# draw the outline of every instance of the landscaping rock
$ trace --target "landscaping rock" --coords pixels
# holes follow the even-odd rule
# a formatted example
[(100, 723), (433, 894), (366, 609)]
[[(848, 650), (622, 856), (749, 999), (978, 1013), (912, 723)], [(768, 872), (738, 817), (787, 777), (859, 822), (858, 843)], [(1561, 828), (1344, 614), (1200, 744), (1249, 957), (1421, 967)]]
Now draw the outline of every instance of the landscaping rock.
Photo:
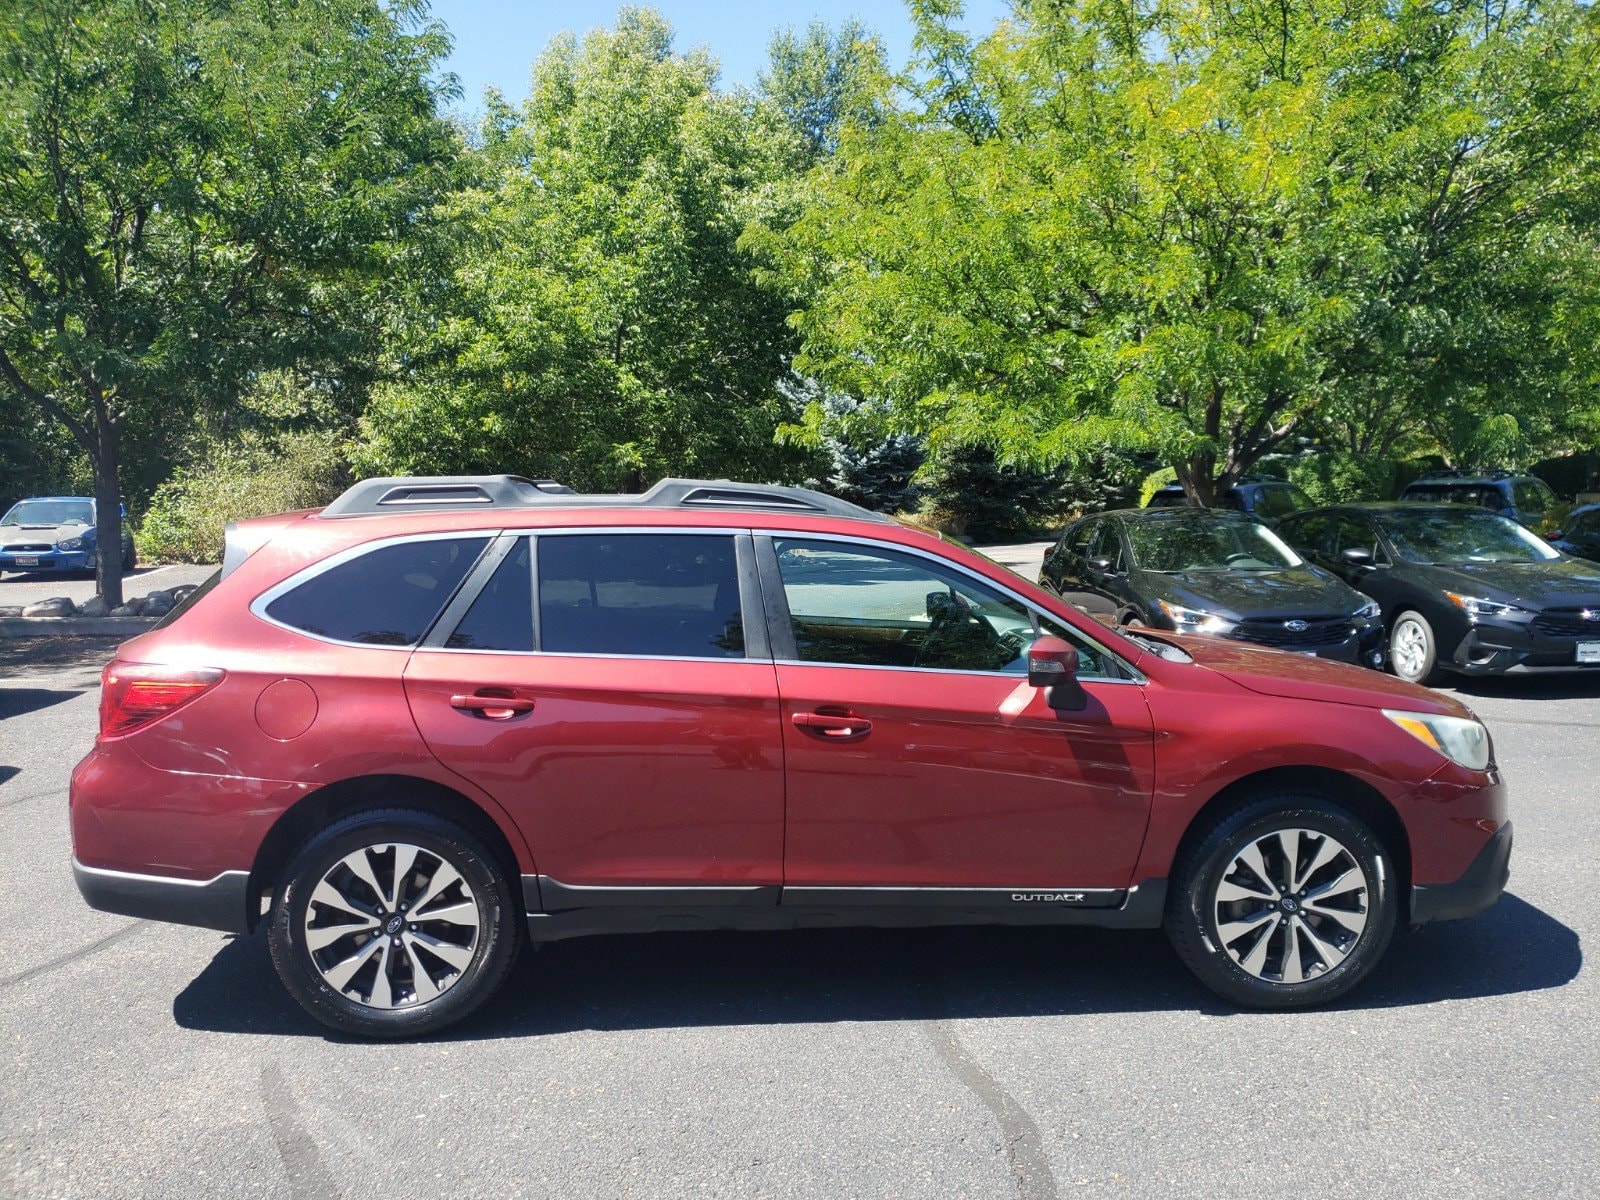
[(55, 617), (68, 617), (74, 615), (76, 608), (73, 600), (67, 597), (53, 597), (27, 605), (22, 609), (22, 616), (26, 618)]
[(23, 606), (0, 606), (0, 619), (5, 619), (20, 618), (23, 613)]
[(175, 606), (176, 602), (172, 590), (159, 590), (149, 593), (143, 600), (143, 605), (140, 616), (158, 616), (167, 614)]
[(125, 603), (112, 610), (108, 615), (116, 617), (138, 616), (142, 613), (144, 604), (143, 599), (135, 597), (130, 599)]
[(77, 615), (87, 617), (102, 617), (109, 614), (109, 606), (103, 596), (97, 595), (78, 606)]

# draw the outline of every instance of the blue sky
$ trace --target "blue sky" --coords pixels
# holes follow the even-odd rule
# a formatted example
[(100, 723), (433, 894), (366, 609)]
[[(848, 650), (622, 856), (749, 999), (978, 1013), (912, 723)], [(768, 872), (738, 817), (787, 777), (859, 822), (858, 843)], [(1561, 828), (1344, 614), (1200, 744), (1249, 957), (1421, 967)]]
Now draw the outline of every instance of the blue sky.
[[(613, 22), (619, 3), (576, 0), (556, 4), (546, 0), (433, 0), (433, 14), (450, 28), (456, 43), (448, 66), (459, 76), (464, 92), (462, 108), (478, 109), (483, 88), (493, 84), (514, 101), (525, 97), (531, 62), (556, 33), (569, 29), (579, 32)], [(834, 25), (851, 16), (859, 17), (883, 36), (894, 64), (903, 65), (910, 51), (911, 25), (902, 0), (794, 0), (790, 3), (767, 4), (748, 0), (656, 0), (651, 6), (661, 11), (677, 30), (679, 49), (705, 44), (721, 62), (723, 86), (752, 83), (764, 62), (767, 43), (774, 28), (792, 25), (801, 28), (815, 18)], [(1005, 0), (968, 0), (966, 25), (975, 31), (987, 31), (1009, 8)]]

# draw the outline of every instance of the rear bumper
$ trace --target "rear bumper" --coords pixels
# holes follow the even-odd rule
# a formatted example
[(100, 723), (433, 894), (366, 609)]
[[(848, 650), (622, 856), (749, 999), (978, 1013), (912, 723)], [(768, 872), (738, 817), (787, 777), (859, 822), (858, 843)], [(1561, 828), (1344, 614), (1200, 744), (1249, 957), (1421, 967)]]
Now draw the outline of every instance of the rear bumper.
[(108, 912), (157, 921), (198, 926), (230, 933), (247, 933), (250, 924), (248, 871), (225, 871), (208, 880), (196, 881), (87, 867), (73, 858), (73, 872), (79, 892), (91, 907)]
[(1509, 859), (1513, 838), (1511, 821), (1506, 821), (1482, 848), (1460, 877), (1452, 883), (1413, 887), (1411, 891), (1411, 925), (1418, 926), (1436, 921), (1460, 919), (1471, 916), (1493, 905), (1501, 897), (1509, 877)]

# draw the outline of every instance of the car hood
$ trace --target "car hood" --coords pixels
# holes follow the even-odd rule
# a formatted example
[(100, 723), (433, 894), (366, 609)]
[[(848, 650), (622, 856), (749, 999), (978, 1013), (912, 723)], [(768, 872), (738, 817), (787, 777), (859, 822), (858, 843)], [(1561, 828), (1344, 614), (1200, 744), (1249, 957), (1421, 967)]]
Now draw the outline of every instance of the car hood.
[(1534, 563), (1485, 563), (1414, 566), (1418, 579), (1441, 590), (1480, 597), (1499, 602), (1513, 602), (1525, 607), (1600, 605), (1600, 566), (1581, 559), (1565, 558), (1557, 561)]
[(1329, 573), (1307, 566), (1267, 572), (1221, 571), (1198, 571), (1161, 574), (1146, 572), (1146, 581), (1151, 593), (1163, 599), (1233, 619), (1352, 614), (1364, 604), (1350, 587)]
[(47, 543), (54, 545), (71, 538), (93, 536), (94, 526), (66, 525), (30, 525), (0, 525), (0, 546), (16, 543)]
[(1218, 637), (1138, 631), (1181, 646), (1197, 663), (1256, 693), (1299, 700), (1310, 700), (1472, 717), (1471, 710), (1453, 698), (1380, 672), (1330, 660), (1263, 648)]

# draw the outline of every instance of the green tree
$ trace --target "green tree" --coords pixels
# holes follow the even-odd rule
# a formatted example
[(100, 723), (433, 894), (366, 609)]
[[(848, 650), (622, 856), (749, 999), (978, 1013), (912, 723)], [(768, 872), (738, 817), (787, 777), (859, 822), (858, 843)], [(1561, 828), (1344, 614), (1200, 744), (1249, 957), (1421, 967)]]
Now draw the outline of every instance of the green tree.
[(773, 443), (773, 429), (791, 410), (780, 389), (794, 344), (781, 301), (758, 286), (737, 241), (749, 219), (792, 202), (785, 187), (795, 142), (772, 105), (716, 90), (716, 65), (704, 52), (674, 53), (670, 26), (649, 10), (622, 9), (615, 29), (558, 38), (534, 65), (532, 95), (518, 112), (492, 96), (479, 139), (477, 178), (443, 205), (442, 225), (450, 230), (443, 279), (420, 290), (397, 334), (396, 378), (377, 389), (365, 419), (360, 466), (384, 470), (519, 471), (558, 478), (576, 487), (637, 489), (664, 473), (779, 475), (792, 470), (796, 456)]
[(791, 27), (776, 31), (769, 44), (767, 67), (757, 76), (758, 91), (777, 106), (798, 138), (803, 166), (810, 166), (835, 152), (841, 130), (848, 125), (869, 126), (876, 121), (880, 100), (890, 83), (887, 56), (880, 38), (861, 21), (851, 17), (834, 30), (821, 21), (812, 21), (802, 34)]
[(98, 587), (110, 604), (121, 603), (119, 502), (129, 432), (186, 429), (205, 404), (227, 397), (255, 369), (295, 362), (308, 355), (351, 356), (361, 344), (359, 281), (381, 278), (456, 146), (434, 113), (438, 85), (428, 80), (449, 44), (440, 26), (424, 23), (420, 4), (351, 0), (93, 0), (8, 2), (0, 43), (0, 381), (70, 433), (92, 466), (100, 517)]
[(1190, 498), (1203, 503), (1294, 439), (1333, 431), (1376, 450), (1432, 427), (1440, 437), (1453, 410), (1517, 414), (1525, 424), (1572, 405), (1594, 349), (1574, 333), (1594, 310), (1593, 273), (1570, 265), (1593, 257), (1597, 148), (1596, 17), (1576, 0), (1478, 5), (1352, 0), (1333, 9), (1299, 2), (1221, 6), (1190, 0), (1018, 0), (1012, 20), (976, 44), (955, 30), (956, 0), (915, 0), (920, 59), (880, 122), (844, 129), (836, 158), (816, 174), (817, 199), (790, 229), (759, 240), (805, 308), (795, 317), (805, 342), (796, 366), (846, 393), (884, 398), (904, 428), (928, 434), (932, 445), (985, 442), (1015, 462), (1081, 459), (1103, 445), (1156, 454), (1173, 465)]

